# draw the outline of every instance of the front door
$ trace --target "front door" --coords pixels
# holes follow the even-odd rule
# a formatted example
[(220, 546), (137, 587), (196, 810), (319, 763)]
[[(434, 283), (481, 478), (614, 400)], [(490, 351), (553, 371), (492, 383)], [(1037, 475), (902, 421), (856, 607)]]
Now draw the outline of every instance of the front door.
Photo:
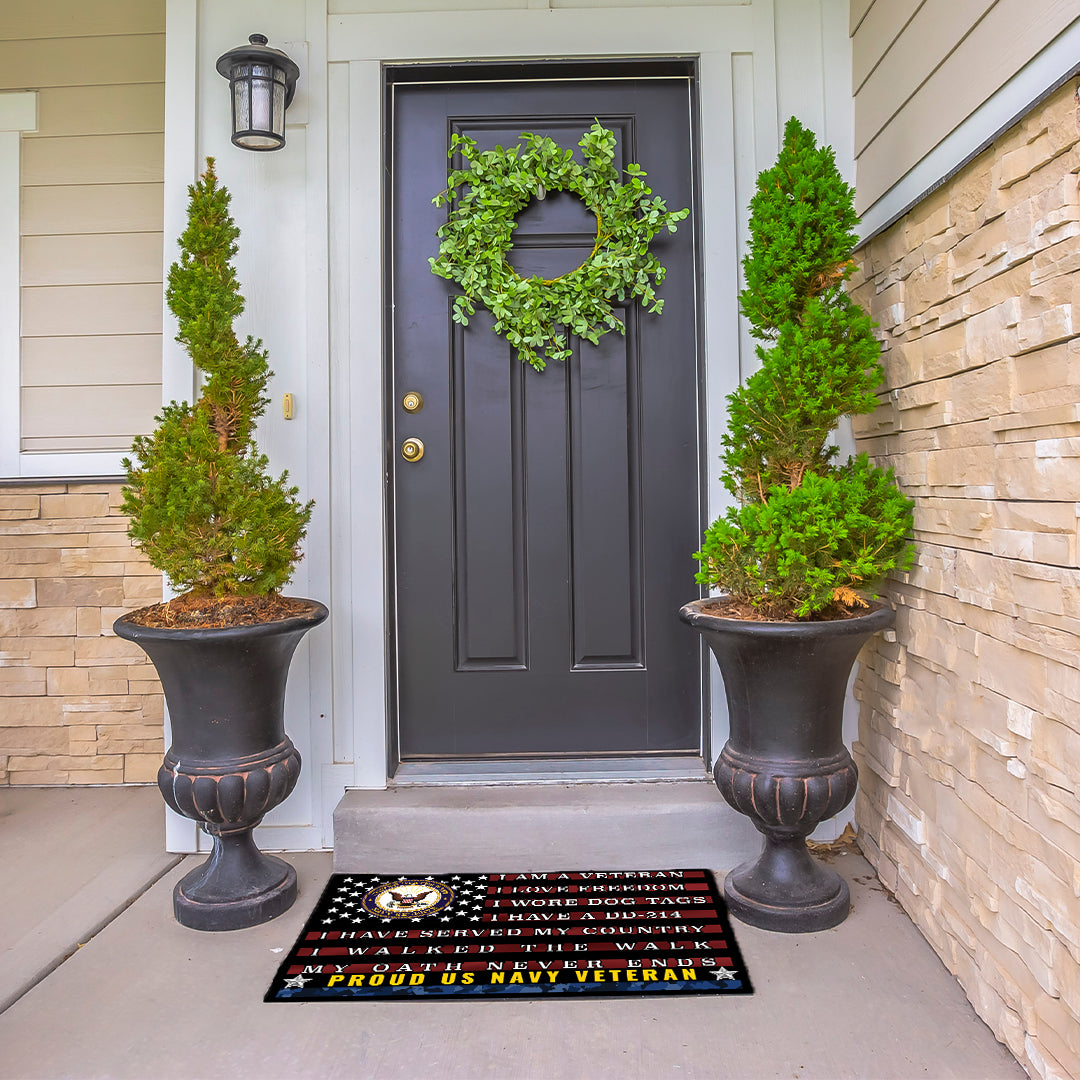
[[(623, 307), (627, 335), (607, 334), (598, 346), (577, 342), (572, 360), (537, 372), (519, 362), (482, 308), (464, 329), (450, 319), (454, 286), (428, 270), (447, 211), (430, 202), (446, 185), (449, 137), (459, 131), (486, 147), (514, 145), (529, 130), (573, 148), (595, 118), (618, 135), (616, 166), (638, 161), (669, 208), (694, 207), (690, 76), (642, 77), (640, 64), (633, 76), (390, 83), (391, 432), (397, 740), (401, 760), (700, 753), (701, 689), (699, 642), (677, 619), (678, 606), (695, 595), (693, 553), (699, 543), (698, 336), (693, 216), (673, 237), (656, 238), (654, 249), (667, 269), (662, 317)], [(592, 251), (597, 221), (574, 195), (558, 192), (520, 214), (511, 259), (519, 273), (553, 277), (577, 266)], [(423, 457), (406, 462), (400, 451), (407, 438), (423, 442)], [(410, 393), (423, 398), (419, 412), (405, 409)]]

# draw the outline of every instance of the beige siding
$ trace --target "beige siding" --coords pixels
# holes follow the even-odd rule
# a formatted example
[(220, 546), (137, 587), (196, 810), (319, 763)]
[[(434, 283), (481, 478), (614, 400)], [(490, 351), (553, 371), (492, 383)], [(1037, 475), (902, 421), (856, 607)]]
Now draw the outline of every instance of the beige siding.
[(1079, 15), (1077, 0), (873, 0), (868, 9), (863, 0), (852, 0), (854, 109), (859, 211), (872, 204)]
[(858, 93), (868, 77), (881, 63), (884, 57), (890, 53), (897, 40), (913, 18), (926, 5), (926, 0), (893, 0), (889, 4), (877, 3), (868, 8), (854, 35), (852, 58), (852, 91)]
[(148, 0), (35, 0), (27, 2), (10, 1), (0, 6), (0, 40), (71, 38), (75, 37), (164, 33), (165, 25), (164, 4)]
[(79, 234), (25, 236), (22, 241), (21, 264), (23, 286), (160, 283), (162, 274), (162, 236), (158, 233)]
[(23, 144), (22, 163), (22, 183), (25, 188), (30, 186), (111, 184), (161, 182), (163, 178), (163, 133), (150, 134), (124, 134), (26, 139)]
[(164, 75), (164, 34), (67, 39), (0, 41), (0, 89), (15, 89), (161, 83)]
[(126, 449), (135, 433), (148, 431), (160, 403), (165, 0), (44, 0), (0, 6), (0, 89), (37, 89), (39, 129), (23, 138), (21, 158), (21, 446), (24, 451), (59, 452)]
[(163, 183), (130, 183), (126, 184), (88, 186), (66, 185), (22, 189), (21, 229), (24, 236), (75, 234), (155, 232), (161, 236), (163, 209)]
[[(162, 133), (162, 92), (154, 86), (131, 84), (87, 87), (60, 87), (41, 90), (38, 94), (38, 120), (41, 132), (48, 132), (47, 138), (70, 135), (89, 135)], [(39, 137), (40, 133), (25, 136), (29, 138)]]
[(130, 447), (133, 436), (145, 430), (145, 418), (158, 411), (161, 398), (159, 383), (141, 386), (80, 386), (76, 395), (68, 386), (25, 387), (22, 391), (23, 438), (28, 449), (64, 451), (78, 448), (82, 440), (94, 437), (102, 448), (125, 450)]
[(23, 339), (23, 365), (32, 376), (33, 382), (24, 381), (24, 385), (45, 386), (155, 384), (159, 381), (161, 365), (161, 343), (159, 334), (124, 334), (75, 337), (40, 337)]
[[(937, 69), (987, 12), (995, 6), (996, 0), (927, 0), (898, 35), (892, 17), (874, 18), (883, 5), (876, 2), (853, 39), (853, 87), (856, 91), (855, 134), (856, 153), (860, 154)], [(855, 73), (872, 69), (873, 73), (860, 86)], [(949, 111), (949, 103), (941, 103), (945, 112)]]
[(34, 287), (24, 289), (22, 327), (23, 336), (75, 336), (103, 334), (135, 334), (160, 333), (162, 320), (159, 284), (144, 285), (90, 285)]
[(850, 33), (854, 34), (874, 3), (874, 0), (851, 0), (850, 9)]

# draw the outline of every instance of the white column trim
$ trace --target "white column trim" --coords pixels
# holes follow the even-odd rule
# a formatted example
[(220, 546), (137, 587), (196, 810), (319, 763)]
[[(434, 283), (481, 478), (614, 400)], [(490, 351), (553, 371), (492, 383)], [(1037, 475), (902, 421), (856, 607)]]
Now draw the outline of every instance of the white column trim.
[[(349, 369), (348, 393), (340, 395), (340, 402), (349, 412), (336, 426), (349, 432), (351, 542), (341, 554), (351, 562), (350, 594), (341, 601), (350, 613), (352, 633), (352, 693), (354, 784), (361, 787), (385, 787), (387, 780), (387, 696), (388, 674), (386, 591), (384, 436), (383, 260), (382, 155), (375, 149), (382, 145), (382, 70), (378, 60), (365, 60), (349, 63), (348, 253), (348, 355), (340, 360)], [(375, 213), (363, 216), (356, 208), (372, 207)]]
[[(163, 255), (163, 282), (167, 282), (169, 269), (177, 256), (176, 238), (180, 236), (187, 224), (188, 186), (198, 177), (200, 163), (197, 158), (198, 62), (198, 0), (167, 0), (166, 17)], [(177, 400), (191, 400), (194, 387), (193, 365), (185, 350), (175, 340), (176, 322), (164, 299), (164, 290), (162, 300), (163, 326), (162, 404)]]
[[(197, 176), (198, 0), (167, 0), (166, 13), (163, 282), (167, 282), (168, 271), (177, 254), (176, 239), (187, 225), (187, 187)], [(194, 370), (187, 352), (174, 340), (177, 323), (165, 303), (163, 291), (162, 376), (162, 404), (175, 399), (191, 401), (194, 385)], [(200, 850), (198, 824), (166, 808), (166, 847), (172, 852), (195, 852)], [(166, 705), (165, 716), (165, 745), (171, 745), (171, 726)]]
[[(306, 125), (306, 235), (305, 239), (306, 339), (305, 387), (307, 422), (306, 477), (301, 489), (316, 502), (305, 546), (306, 596), (331, 597), (333, 587), (331, 478), (334, 449), (330, 428), (330, 329), (327, 311), (329, 288), (329, 181), (327, 99), (330, 73), (326, 61), (326, 0), (306, 0), (305, 23), (306, 42), (284, 49), (302, 64), (306, 90), (297, 104), (304, 106), (292, 120)], [(311, 769), (320, 771), (312, 786), (312, 823), (323, 847), (333, 847), (332, 813), (348, 782), (336, 785), (335, 753), (334, 622), (320, 629), (309, 645), (308, 667)]]
[(21, 475), (20, 449), (21, 441), (20, 401), (21, 397), (20, 208), (20, 153), (22, 132), (37, 130), (37, 91), (0, 92), (0, 476), (17, 477)]

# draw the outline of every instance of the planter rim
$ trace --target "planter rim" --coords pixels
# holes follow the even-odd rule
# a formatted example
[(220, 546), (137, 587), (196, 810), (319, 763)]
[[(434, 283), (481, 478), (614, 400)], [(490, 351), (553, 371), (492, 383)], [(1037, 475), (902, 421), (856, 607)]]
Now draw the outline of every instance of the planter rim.
[(274, 636), (290, 632), (300, 628), (308, 629), (321, 623), (328, 617), (329, 609), (319, 601), (301, 597), (289, 597), (311, 605), (309, 613), (273, 621), (232, 627), (210, 628), (176, 627), (146, 627), (130, 621), (131, 611), (114, 620), (113, 629), (117, 636), (137, 642), (150, 641), (226, 642), (232, 640)]
[(881, 600), (871, 601), (871, 610), (851, 618), (805, 622), (789, 621), (766, 621), (735, 619), (714, 615), (702, 610), (705, 605), (723, 599), (724, 594), (699, 599), (686, 604), (679, 611), (680, 619), (695, 628), (737, 634), (753, 634), (784, 638), (825, 636), (841, 636), (870, 633), (891, 626), (895, 619), (895, 610), (889, 602)]

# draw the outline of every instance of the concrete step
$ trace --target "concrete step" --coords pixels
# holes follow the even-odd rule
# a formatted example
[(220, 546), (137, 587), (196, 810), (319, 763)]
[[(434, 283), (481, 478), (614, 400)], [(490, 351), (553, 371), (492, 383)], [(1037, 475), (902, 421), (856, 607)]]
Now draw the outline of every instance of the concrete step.
[(693, 867), (727, 870), (760, 852), (760, 838), (748, 820), (728, 807), (710, 781), (698, 780), (615, 783), (419, 785), (348, 791), (335, 810), (334, 868), (336, 872), (415, 873), (543, 871), (585, 869), (654, 869)]

